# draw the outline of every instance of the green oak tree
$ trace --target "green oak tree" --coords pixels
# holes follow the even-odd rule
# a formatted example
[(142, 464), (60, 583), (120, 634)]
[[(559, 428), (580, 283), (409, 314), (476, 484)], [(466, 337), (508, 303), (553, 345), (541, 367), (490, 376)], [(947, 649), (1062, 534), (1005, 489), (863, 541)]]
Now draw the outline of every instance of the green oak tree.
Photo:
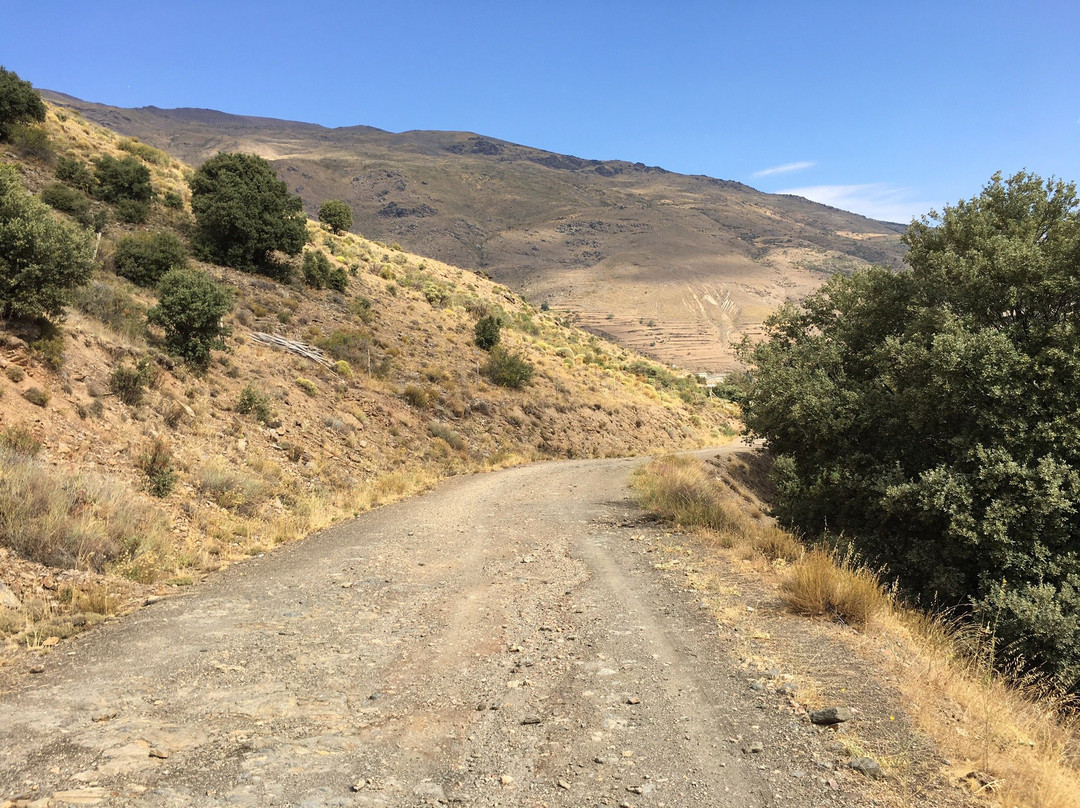
[(255, 155), (236, 153), (221, 153), (205, 162), (197, 169), (190, 183), (192, 191), (191, 206), (196, 219), (195, 248), (201, 258), (228, 266), (278, 277), (287, 277), (288, 270), (272, 262), (272, 252), (279, 251), (292, 256), (299, 254), (307, 239), (306, 220), (300, 199), (289, 192), (284, 182), (280, 181), (267, 161)]
[(320, 207), (318, 213), (318, 220), (329, 227), (336, 233), (341, 233), (350, 229), (353, 223), (353, 215), (351, 207), (345, 202), (341, 200), (326, 200)]
[(173, 269), (162, 278), (159, 287), (159, 303), (148, 312), (148, 322), (164, 328), (166, 349), (172, 354), (180, 356), (197, 369), (204, 369), (209, 365), (211, 349), (225, 347), (224, 338), (231, 332), (221, 319), (232, 310), (234, 302), (233, 291), (215, 280), (202, 270)]
[(61, 315), (70, 298), (71, 291), (88, 280), (93, 269), (93, 248), (90, 234), (82, 228), (55, 215), (50, 208), (23, 188), (14, 166), (0, 165), (0, 317), (32, 317)]
[(778, 515), (807, 533), (841, 536), (923, 602), (964, 608), (993, 626), (1007, 656), (1053, 674), (1074, 691), (1080, 684), (1080, 290), (1080, 216), (1075, 185), (1021, 173), (1006, 179), (996, 174), (978, 196), (912, 223), (904, 237), (910, 271), (894, 273), (878, 268), (834, 277), (800, 305), (786, 305), (766, 321), (766, 338), (754, 347), (744, 341), (741, 354), (753, 370), (744, 409), (748, 428), (765, 439), (777, 458)]
[(0, 67), (0, 141), (8, 140), (13, 127), (22, 124), (30, 124), (44, 121), (46, 116), (46, 107), (39, 94), (30, 83), (19, 78), (17, 74)]

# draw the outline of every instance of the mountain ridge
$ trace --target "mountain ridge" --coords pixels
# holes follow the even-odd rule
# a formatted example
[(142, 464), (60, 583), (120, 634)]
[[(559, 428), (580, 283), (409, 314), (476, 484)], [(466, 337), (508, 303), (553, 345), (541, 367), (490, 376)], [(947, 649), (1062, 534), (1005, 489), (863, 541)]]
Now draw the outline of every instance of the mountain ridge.
[(803, 297), (831, 274), (875, 263), (895, 268), (902, 266), (901, 225), (881, 222), (790, 195), (768, 195), (736, 181), (679, 173), (624, 160), (599, 160), (563, 155), (470, 132), (419, 130), (396, 133), (362, 125), (330, 128), (315, 124), (189, 108), (116, 108), (46, 92), (46, 97), (124, 135), (137, 138), (194, 165), (221, 151), (248, 151), (267, 158), (313, 216), (325, 199), (343, 199), (354, 210), (354, 230), (368, 237), (484, 273), (540, 304), (545, 304), (592, 331), (601, 331), (634, 349), (691, 371), (720, 372), (738, 367), (730, 344), (745, 335), (756, 335), (765, 316), (787, 299)]

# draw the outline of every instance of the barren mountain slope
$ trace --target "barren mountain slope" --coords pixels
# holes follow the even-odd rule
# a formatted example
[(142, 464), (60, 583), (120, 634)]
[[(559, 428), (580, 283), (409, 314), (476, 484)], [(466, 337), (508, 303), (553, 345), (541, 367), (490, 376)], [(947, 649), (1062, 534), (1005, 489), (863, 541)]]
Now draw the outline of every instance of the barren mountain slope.
[(325, 128), (316, 125), (232, 115), (206, 110), (119, 109), (54, 94), (50, 97), (119, 132), (139, 138), (195, 165), (219, 151), (242, 150), (266, 156), (312, 214), (326, 198), (342, 198), (354, 208), (356, 232), (464, 267), (482, 270), (534, 302), (581, 313), (580, 323), (641, 351), (692, 370), (715, 371), (734, 367), (729, 344), (743, 333), (753, 333), (766, 313), (788, 298), (804, 296), (830, 274), (868, 264), (901, 265), (900, 225), (879, 222), (799, 198), (764, 194), (739, 183), (673, 173), (636, 163), (579, 159), (467, 133), (418, 131), (395, 134), (367, 127)]
[[(116, 243), (135, 228), (184, 234), (191, 224), (184, 164), (149, 153), (152, 182), (159, 194), (179, 194), (180, 209), (154, 203), (146, 226), (108, 224), (97, 243), (104, 265), (81, 290), (54, 339), (33, 323), (0, 323), (0, 635), (8, 640), (0, 654), (69, 635), (119, 608), (137, 584), (183, 586), (236, 558), (253, 555), (373, 505), (422, 489), (440, 477), (542, 458), (622, 455), (714, 443), (731, 430), (736, 408), (688, 388), (678, 392), (655, 364), (536, 310), (506, 289), (477, 274), (352, 235), (337, 236), (312, 223), (309, 244), (346, 272), (346, 291), (319, 290), (215, 266), (198, 265), (235, 291), (236, 309), (225, 319), (233, 334), (202, 375), (162, 352), (162, 333), (147, 328), (145, 313), (156, 295), (114, 274), (109, 257)], [(86, 161), (102, 155), (129, 156), (132, 144), (70, 112), (51, 107), (45, 126), (54, 151)], [(497, 385), (483, 371), (489, 355), (473, 342), (476, 319), (488, 311), (503, 316), (502, 345), (534, 366), (532, 381), (520, 390)], [(56, 181), (51, 165), (0, 146), (0, 161), (18, 163), (25, 187), (34, 192)], [(137, 396), (116, 384), (117, 371), (143, 367)], [(151, 469), (173, 477), (163, 497), (151, 497)]]

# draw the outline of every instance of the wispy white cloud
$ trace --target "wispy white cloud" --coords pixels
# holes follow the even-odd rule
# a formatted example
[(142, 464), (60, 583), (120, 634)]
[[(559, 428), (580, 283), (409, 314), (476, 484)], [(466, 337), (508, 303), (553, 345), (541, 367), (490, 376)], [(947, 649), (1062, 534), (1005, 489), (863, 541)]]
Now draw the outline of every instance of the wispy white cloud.
[(801, 196), (810, 200), (879, 220), (906, 223), (927, 213), (932, 209), (942, 210), (942, 202), (919, 200), (915, 191), (910, 188), (890, 186), (886, 182), (848, 185), (825, 185), (794, 188), (779, 191), (775, 193)]
[(816, 162), (808, 161), (799, 161), (797, 162), (792, 162), (764, 169), (753, 173), (753, 178), (758, 178), (795, 172), (805, 170), (814, 166)]

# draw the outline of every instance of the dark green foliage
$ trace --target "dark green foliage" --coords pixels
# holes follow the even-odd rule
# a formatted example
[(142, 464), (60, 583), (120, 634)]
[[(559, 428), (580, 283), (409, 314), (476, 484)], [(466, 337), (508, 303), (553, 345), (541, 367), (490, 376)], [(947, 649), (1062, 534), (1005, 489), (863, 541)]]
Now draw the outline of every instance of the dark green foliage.
[(0, 140), (8, 140), (14, 125), (45, 121), (46, 107), (40, 96), (30, 83), (19, 78), (17, 74), (0, 67)]
[(161, 438), (156, 438), (147, 449), (138, 459), (138, 465), (147, 477), (149, 490), (152, 495), (161, 498), (167, 497), (173, 489), (177, 476), (172, 463), (172, 452), (167, 442)]
[(321, 250), (309, 250), (304, 253), (302, 265), (302, 272), (305, 283), (315, 289), (324, 289), (328, 284), (331, 267), (330, 261)]
[(57, 179), (81, 191), (90, 192), (94, 186), (94, 177), (86, 163), (74, 156), (63, 156), (58, 159), (55, 169)]
[(747, 423), (776, 452), (781, 516), (808, 533), (841, 532), (874, 564), (884, 564), (908, 593), (937, 604), (970, 606), (985, 623), (993, 623), (1006, 655), (1053, 674), (1068, 687), (1080, 686), (1080, 425), (1080, 275), (1080, 212), (1074, 186), (1021, 173), (1004, 180), (997, 174), (979, 196), (912, 225), (904, 237), (912, 271), (898, 275), (879, 268), (835, 277), (799, 307), (787, 306), (767, 320), (767, 340), (742, 354), (754, 366), (746, 410)]
[(162, 198), (162, 204), (166, 207), (173, 209), (183, 209), (183, 200), (181, 196), (174, 191), (166, 191)]
[(73, 288), (86, 282), (93, 269), (93, 252), (90, 234), (71, 222), (60, 219), (41, 201), (23, 189), (12, 166), (0, 166), (0, 317), (31, 317), (61, 315)]
[(259, 421), (266, 424), (274, 420), (274, 413), (269, 397), (249, 383), (242, 391), (236, 406), (236, 412), (243, 414), (251, 414)]
[(353, 226), (353, 214), (350, 206), (342, 200), (328, 200), (319, 207), (318, 218), (320, 222), (327, 225), (336, 233), (347, 231)]
[(81, 223), (86, 224), (90, 223), (90, 200), (84, 193), (62, 183), (52, 183), (41, 189), (40, 198), (52, 208), (67, 213)]
[(52, 333), (33, 342), (30, 347), (35, 358), (46, 367), (55, 372), (62, 368), (64, 359), (64, 338), (57, 328)]
[(119, 159), (106, 155), (96, 159), (94, 173), (96, 184), (96, 195), (101, 199), (114, 205), (124, 200), (129, 200), (141, 203), (149, 203), (153, 196), (150, 172), (146, 165), (134, 157), (129, 156)]
[(113, 205), (118, 220), (130, 224), (143, 224), (149, 219), (150, 208), (148, 204), (140, 201), (128, 199), (121, 199)]
[(522, 356), (510, 353), (497, 346), (490, 351), (489, 358), (483, 369), (484, 373), (497, 385), (510, 388), (520, 388), (526, 386), (531, 380), (534, 373), (534, 367)]
[(232, 290), (218, 283), (205, 272), (193, 270), (172, 270), (164, 276), (159, 287), (159, 303), (148, 312), (148, 321), (163, 328), (165, 332), (165, 344), (168, 352), (182, 357), (195, 368), (204, 369), (208, 366), (212, 349), (225, 347), (224, 337), (231, 333), (221, 319), (232, 310), (234, 299)]
[(147, 388), (156, 377), (155, 369), (147, 358), (143, 357), (134, 365), (120, 364), (115, 367), (110, 375), (109, 382), (110, 389), (120, 401), (132, 407), (140, 405), (143, 401)]
[(279, 277), (283, 271), (271, 261), (274, 250), (290, 255), (298, 255), (307, 239), (306, 223), (300, 198), (290, 194), (286, 185), (277, 178), (268, 162), (259, 156), (237, 153), (222, 153), (205, 162), (195, 173), (191, 181), (192, 197), (191, 204), (196, 220), (196, 248), (202, 257), (220, 264)]
[(344, 267), (338, 266), (333, 266), (327, 276), (327, 287), (333, 290), (342, 293), (346, 292), (348, 285), (348, 275)]
[(475, 340), (475, 344), (481, 348), (489, 351), (498, 344), (501, 338), (501, 332), (502, 323), (500, 318), (494, 315), (488, 315), (481, 318), (476, 324), (474, 328)]
[(141, 286), (154, 287), (166, 273), (174, 269), (183, 269), (187, 267), (188, 258), (186, 248), (178, 236), (168, 231), (160, 231), (152, 233), (142, 232), (125, 236), (117, 243), (113, 257), (116, 273)]

